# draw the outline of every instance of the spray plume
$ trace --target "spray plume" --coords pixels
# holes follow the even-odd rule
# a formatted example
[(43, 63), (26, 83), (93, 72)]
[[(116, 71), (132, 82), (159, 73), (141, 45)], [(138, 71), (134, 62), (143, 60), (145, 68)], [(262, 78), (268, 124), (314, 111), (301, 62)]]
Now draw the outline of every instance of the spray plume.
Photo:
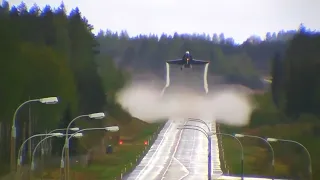
[(217, 88), (209, 93), (201, 95), (185, 87), (175, 87), (168, 90), (161, 97), (161, 88), (158, 88), (147, 83), (139, 82), (135, 82), (122, 89), (117, 96), (117, 102), (133, 116), (138, 118), (147, 122), (153, 122), (177, 117), (182, 118), (199, 118), (205, 120), (210, 120), (219, 122), (224, 124), (228, 124), (236, 126), (244, 126), (248, 124), (254, 107), (249, 95), (248, 92), (242, 92), (237, 89), (235, 90), (231, 88)]

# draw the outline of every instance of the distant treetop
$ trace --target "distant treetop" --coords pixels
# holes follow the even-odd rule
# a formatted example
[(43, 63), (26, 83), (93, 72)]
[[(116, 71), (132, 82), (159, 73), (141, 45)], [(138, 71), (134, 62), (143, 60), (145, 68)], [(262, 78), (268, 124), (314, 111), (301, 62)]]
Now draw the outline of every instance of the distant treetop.
[[(128, 39), (137, 38), (153, 38), (158, 40), (158, 41), (166, 39), (178, 38), (192, 40), (204, 40), (211, 41), (216, 44), (220, 44), (237, 45), (232, 37), (227, 37), (222, 33), (218, 34), (213, 32), (212, 35), (207, 34), (203, 33), (183, 34), (174, 33), (173, 35), (169, 35), (164, 33), (160, 36), (153, 34), (146, 35), (142, 34), (134, 37), (130, 37), (125, 29), (120, 32), (115, 32), (110, 30), (106, 28), (106, 31), (101, 30), (97, 34), (97, 36), (115, 36), (119, 38), (124, 38)], [(9, 13), (11, 15), (34, 15), (43, 16), (46, 14), (51, 12), (59, 14), (64, 13), (67, 17), (65, 6), (63, 2), (56, 8), (52, 8), (48, 5), (41, 10), (37, 4), (35, 4), (30, 8), (28, 9), (25, 3), (21, 2), (19, 5), (10, 7), (8, 1), (3, 1), (0, 7), (0, 14), (5, 14)], [(264, 42), (271, 42), (276, 41), (285, 42), (292, 39), (295, 34), (299, 32), (316, 32), (311, 30), (306, 27), (301, 23), (296, 30), (282, 30), (278, 32), (267, 32), (265, 37), (261, 37), (254, 35), (247, 38), (247, 40), (242, 43), (257, 44)], [(73, 16), (75, 14), (81, 15), (80, 11), (78, 7), (75, 7), (69, 14), (69, 16)], [(93, 29), (92, 25), (90, 29)], [(84, 19), (86, 17), (82, 16)]]

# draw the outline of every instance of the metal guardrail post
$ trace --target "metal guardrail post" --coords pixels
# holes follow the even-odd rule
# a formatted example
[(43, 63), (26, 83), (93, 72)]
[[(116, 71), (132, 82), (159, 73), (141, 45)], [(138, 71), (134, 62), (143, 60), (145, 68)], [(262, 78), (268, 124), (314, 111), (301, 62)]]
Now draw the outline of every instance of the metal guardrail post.
[[(220, 155), (220, 151), (222, 156), (222, 157), (224, 169), (224, 172), (225, 170), (228, 175), (229, 173), (229, 169), (226, 162), (224, 155), (224, 150), (221, 136), (217, 136), (218, 140), (219, 152)], [(220, 133), (220, 126), (217, 122), (216, 124), (216, 132), (219, 133)]]

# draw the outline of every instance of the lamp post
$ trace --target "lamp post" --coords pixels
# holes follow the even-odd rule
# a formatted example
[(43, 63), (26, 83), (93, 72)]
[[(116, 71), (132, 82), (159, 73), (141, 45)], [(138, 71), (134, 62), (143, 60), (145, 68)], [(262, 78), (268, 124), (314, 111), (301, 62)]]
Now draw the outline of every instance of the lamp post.
[(188, 118), (188, 121), (194, 122), (198, 122), (203, 124), (207, 127), (208, 131), (208, 132), (212, 130), (211, 129), (209, 126), (204, 120), (192, 118)]
[[(64, 158), (65, 146), (63, 146), (61, 155), (60, 168), (60, 176), (61, 180), (66, 179), (67, 179), (66, 175), (65, 173), (65, 177), (64, 179), (62, 175), (63, 173), (63, 169), (65, 165), (64, 166), (65, 162), (64, 164)], [(76, 137), (74, 138), (79, 138), (83, 137), (83, 134), (81, 133), (73, 133), (75, 134), (70, 134), (72, 135), (68, 138), (68, 142), (71, 138)]]
[[(184, 125), (184, 126), (177, 128), (180, 129), (186, 129), (199, 131), (205, 135), (208, 141), (209, 141), (210, 138), (209, 137), (213, 135), (222, 135), (231, 137), (235, 139), (236, 139), (239, 144), (241, 148), (241, 179), (243, 180), (244, 176), (244, 167), (243, 169), (244, 163), (243, 164), (244, 157), (243, 148), (242, 144), (238, 138), (230, 134), (224, 133), (207, 132), (201, 127), (197, 126), (188, 125)], [(208, 169), (208, 175), (208, 179), (211, 180), (211, 175), (210, 177), (209, 174), (211, 174), (211, 169)], [(211, 152), (210, 153), (211, 155)], [(210, 173), (209, 172), (210, 170)]]
[[(66, 129), (66, 134), (69, 134), (69, 129), (72, 123), (81, 118), (85, 117), (89, 117), (91, 119), (101, 119), (105, 117), (105, 114), (102, 112), (98, 113), (96, 113), (84, 115), (77, 116), (76, 118), (72, 119), (70, 123), (68, 125)], [(65, 141), (65, 146), (64, 144), (65, 148), (66, 152), (65, 151), (66, 155), (66, 164), (68, 168), (69, 166), (69, 145), (68, 136), (66, 136)], [(66, 168), (65, 167), (66, 174), (69, 172), (66, 172), (70, 169)]]
[[(67, 129), (65, 128), (58, 128), (60, 129), (55, 129), (50, 131), (48, 134), (49, 134), (59, 131), (64, 131)], [(76, 127), (72, 128), (71, 128), (68, 130), (75, 131), (79, 131), (80, 128)], [(43, 157), (44, 152), (43, 145), (41, 148), (41, 153)], [(50, 149), (51, 147), (51, 140), (50, 142)]]
[(241, 179), (244, 180), (244, 153), (243, 146), (240, 140), (236, 137), (230, 134), (224, 133), (214, 133), (214, 132), (210, 135), (222, 135), (226, 136), (231, 137), (237, 141), (241, 148)]
[(19, 111), (24, 105), (34, 102), (39, 102), (45, 104), (54, 104), (58, 103), (58, 98), (56, 97), (46, 97), (48, 98), (34, 99), (26, 101), (20, 105), (18, 107), (15, 111), (13, 117), (12, 121), (11, 136), (11, 148), (10, 159), (11, 169), (12, 173), (14, 171), (16, 167), (15, 163), (16, 159), (16, 135), (17, 137), (16, 128), (16, 118)]
[[(81, 132), (85, 131), (100, 130), (104, 130), (112, 132), (116, 132), (119, 131), (119, 127), (117, 126), (109, 126), (111, 127), (97, 128), (89, 128), (80, 130), (70, 136), (71, 137), (66, 136), (67, 138), (67, 142), (69, 145), (69, 140), (73, 137), (81, 137), (83, 136)], [(60, 177), (62, 173), (62, 169), (66, 166), (64, 166), (64, 154), (66, 146), (64, 146), (62, 150), (61, 157), (61, 162), (60, 169), (61, 167), (60, 173)], [(68, 173), (68, 174), (65, 174), (66, 179), (69, 179), (69, 175), (69, 171), (65, 172)], [(69, 161), (69, 157), (66, 157), (66, 161)], [(66, 167), (65, 169), (66, 169), (70, 167)], [(67, 166), (70, 164), (66, 164)]]
[(308, 150), (305, 146), (298, 142), (293, 140), (282, 139), (270, 138), (265, 139), (269, 142), (286, 142), (293, 143), (297, 145), (298, 145), (304, 149), (308, 156), (309, 163), (309, 167), (308, 167), (310, 179), (311, 180), (313, 179), (312, 170), (312, 159), (310, 154)]
[[(31, 167), (30, 178), (31, 180), (33, 176), (33, 172), (35, 168), (35, 164), (34, 160), (35, 154), (39, 145), (43, 144), (41, 143), (43, 142), (49, 138), (54, 137), (62, 137), (68, 135), (66, 134), (60, 134), (57, 136), (58, 135), (47, 134), (49, 135), (45, 135), (47, 136), (41, 140), (35, 147), (32, 154), (31, 163)], [(61, 129), (59, 129), (51, 131), (52, 132), (60, 130)]]
[(33, 138), (37, 137), (50, 135), (58, 137), (64, 135), (61, 133), (52, 133), (50, 134), (36, 134), (32, 136), (31, 136), (24, 141), (20, 147), (18, 152), (17, 167), (18, 173), (16, 174), (20, 174), (20, 167), (22, 163), (23, 159), (22, 157), (22, 153), (21, 153), (23, 148), (27, 142)]
[[(211, 179), (212, 175), (212, 140), (211, 136), (208, 136), (208, 177), (210, 178), (209, 180)], [(211, 129), (206, 122), (200, 119), (189, 118), (188, 121), (194, 122), (198, 122), (204, 124), (207, 128), (208, 129), (207, 133), (212, 131), (211, 130)], [(202, 130), (204, 130), (203, 128)]]
[(236, 134), (233, 136), (240, 138), (246, 137), (255, 138), (262, 140), (268, 145), (271, 151), (272, 155), (272, 177), (273, 175), (272, 180), (274, 180), (274, 174), (275, 176), (274, 170), (275, 172), (275, 165), (274, 167), (275, 163), (274, 150), (270, 143), (265, 139), (261, 137), (252, 135)]

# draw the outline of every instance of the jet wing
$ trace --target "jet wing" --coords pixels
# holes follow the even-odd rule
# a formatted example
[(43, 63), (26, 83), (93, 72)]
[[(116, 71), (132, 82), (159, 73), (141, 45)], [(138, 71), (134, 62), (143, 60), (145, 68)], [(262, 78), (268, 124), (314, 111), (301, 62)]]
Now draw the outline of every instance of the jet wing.
[(185, 62), (181, 59), (177, 59), (175, 60), (171, 60), (165, 61), (170, 64), (183, 65), (184, 63)]
[(209, 61), (200, 60), (196, 60), (194, 58), (191, 63), (192, 64), (199, 65), (203, 65), (209, 63)]

